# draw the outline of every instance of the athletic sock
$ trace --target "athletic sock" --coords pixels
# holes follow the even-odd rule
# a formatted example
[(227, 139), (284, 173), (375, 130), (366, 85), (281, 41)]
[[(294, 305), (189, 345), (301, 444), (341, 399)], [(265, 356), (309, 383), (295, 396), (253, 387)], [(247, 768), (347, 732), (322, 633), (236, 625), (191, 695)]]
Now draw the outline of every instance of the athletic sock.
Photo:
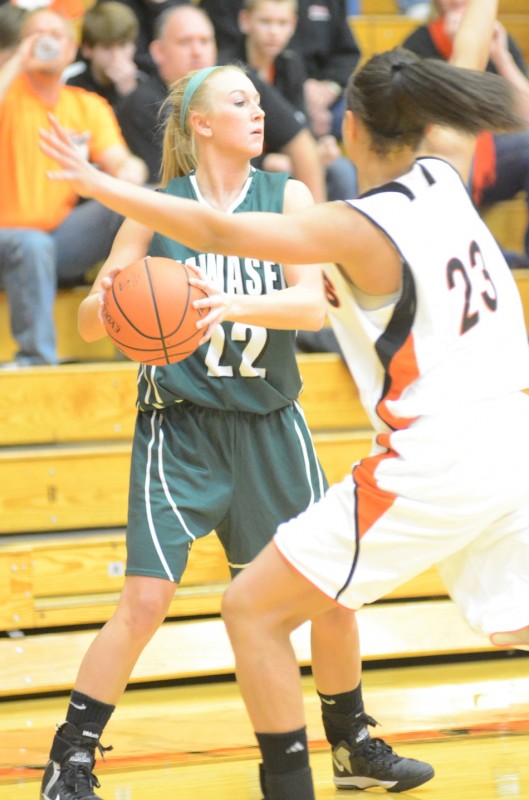
[(256, 733), (263, 760), (264, 772), (271, 774), (282, 774), (297, 771), (309, 765), (306, 727), (286, 733)]
[(115, 705), (106, 704), (80, 692), (73, 690), (71, 695), (67, 713), (66, 720), (79, 728), (88, 723), (92, 723), (100, 727), (102, 731), (108, 722), (115, 708)]
[(260, 778), (265, 800), (314, 800), (314, 791), (311, 772), (309, 765), (308, 748), (306, 728), (278, 734), (264, 733), (256, 733), (263, 760), (260, 770)]
[(364, 713), (361, 682), (355, 689), (344, 693), (329, 695), (318, 692), (321, 704), (322, 719), (327, 739), (332, 747), (343, 741), (349, 742), (357, 737), (353, 735), (360, 728), (365, 728), (365, 722), (362, 718)]
[(307, 766), (302, 769), (294, 772), (279, 774), (265, 774), (261, 776), (261, 787), (263, 791), (264, 800), (315, 800), (314, 789), (310, 767)]

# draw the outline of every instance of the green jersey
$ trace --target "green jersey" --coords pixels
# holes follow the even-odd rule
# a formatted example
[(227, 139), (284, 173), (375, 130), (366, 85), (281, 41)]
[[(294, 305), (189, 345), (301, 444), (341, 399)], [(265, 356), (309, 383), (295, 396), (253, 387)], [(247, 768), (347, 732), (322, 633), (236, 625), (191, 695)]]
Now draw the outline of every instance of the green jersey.
[[(200, 406), (216, 409), (245, 411), (264, 414), (289, 405), (298, 398), (301, 388), (301, 381), (295, 355), (295, 331), (273, 330), (244, 323), (224, 322), (217, 326), (210, 341), (201, 346), (188, 358), (173, 365), (140, 367), (138, 385), (138, 407), (142, 410), (160, 409), (185, 400)], [(149, 249), (150, 255), (166, 257), (200, 267), (212, 282), (226, 293), (260, 295), (284, 289), (286, 284), (281, 265), (275, 262), (196, 251), (168, 238), (155, 233)], [(282, 211), (285, 186), (289, 176), (283, 173), (269, 173), (253, 169), (239, 197), (228, 213), (239, 213), (249, 211)], [(169, 194), (203, 202), (194, 173), (171, 180), (165, 190)]]

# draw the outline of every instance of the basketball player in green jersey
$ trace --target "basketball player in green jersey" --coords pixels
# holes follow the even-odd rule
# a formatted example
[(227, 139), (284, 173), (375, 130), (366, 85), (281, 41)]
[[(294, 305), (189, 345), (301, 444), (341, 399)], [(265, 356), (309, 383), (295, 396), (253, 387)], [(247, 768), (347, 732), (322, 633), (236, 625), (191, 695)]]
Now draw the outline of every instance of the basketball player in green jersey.
[[(279, 524), (303, 511), (323, 496), (326, 486), (303, 415), (296, 401), (302, 386), (295, 358), (295, 329), (319, 329), (326, 317), (320, 266), (295, 266), (192, 250), (127, 219), (118, 235), (111, 253), (80, 311), (80, 332), (91, 341), (104, 335), (99, 310), (103, 291), (119, 268), (149, 253), (174, 258), (198, 268), (213, 288), (216, 306), (207, 314), (202, 346), (185, 361), (166, 367), (139, 367), (138, 415), (133, 444), (127, 536), (127, 573), (117, 612), (98, 634), (83, 660), (64, 723), (57, 730), (42, 785), (42, 800), (97, 800), (98, 781), (93, 773), (95, 748), (103, 750), (99, 740), (142, 650), (164, 620), (194, 540), (216, 529), (233, 573), (246, 566), (270, 540)], [(262, 152), (264, 118), (254, 86), (242, 70), (230, 66), (201, 70), (174, 84), (169, 100), (171, 110), (165, 134), (163, 183), (166, 192), (233, 213), (251, 210), (289, 212), (313, 204), (307, 187), (283, 174), (265, 173), (251, 168), (250, 159)], [(335, 607), (316, 621), (312, 628), (313, 671), (321, 700), (325, 731), (332, 746), (345, 739), (353, 745), (350, 769), (343, 766), (342, 778), (354, 785), (391, 785), (394, 791), (412, 788), (433, 777), (430, 765), (399, 757), (381, 739), (371, 739), (366, 726), (376, 724), (363, 710), (358, 637), (354, 613)], [(286, 747), (276, 763), (277, 773), (290, 772), (296, 761), (306, 757), (307, 739), (305, 728), (298, 731), (296, 747)]]

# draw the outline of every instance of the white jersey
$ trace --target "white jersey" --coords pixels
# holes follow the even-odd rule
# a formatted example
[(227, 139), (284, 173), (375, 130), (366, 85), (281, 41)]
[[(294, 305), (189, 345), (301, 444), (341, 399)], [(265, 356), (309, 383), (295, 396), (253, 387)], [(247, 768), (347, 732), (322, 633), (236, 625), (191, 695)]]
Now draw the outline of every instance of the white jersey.
[(407, 175), (348, 202), (388, 235), (402, 257), (402, 286), (398, 297), (387, 299), (377, 309), (358, 293), (337, 267), (326, 268), (330, 318), (345, 357), (376, 430), (404, 429), (418, 416), (449, 413), (478, 400), (505, 395), (529, 387), (529, 350), (520, 297), (514, 279), (493, 237), (477, 213), (457, 172), (446, 162), (436, 158), (420, 158)]

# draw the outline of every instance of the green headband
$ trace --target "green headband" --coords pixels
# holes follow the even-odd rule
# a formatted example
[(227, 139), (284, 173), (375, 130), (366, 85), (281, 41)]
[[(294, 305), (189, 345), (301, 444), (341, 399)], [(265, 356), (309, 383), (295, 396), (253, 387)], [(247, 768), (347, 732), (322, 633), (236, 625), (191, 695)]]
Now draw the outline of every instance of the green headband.
[(199, 70), (195, 73), (189, 81), (184, 91), (181, 108), (180, 119), (182, 129), (186, 132), (186, 118), (189, 105), (195, 93), (200, 86), (208, 77), (212, 72), (219, 68), (219, 66), (215, 66), (211, 67), (206, 67)]

